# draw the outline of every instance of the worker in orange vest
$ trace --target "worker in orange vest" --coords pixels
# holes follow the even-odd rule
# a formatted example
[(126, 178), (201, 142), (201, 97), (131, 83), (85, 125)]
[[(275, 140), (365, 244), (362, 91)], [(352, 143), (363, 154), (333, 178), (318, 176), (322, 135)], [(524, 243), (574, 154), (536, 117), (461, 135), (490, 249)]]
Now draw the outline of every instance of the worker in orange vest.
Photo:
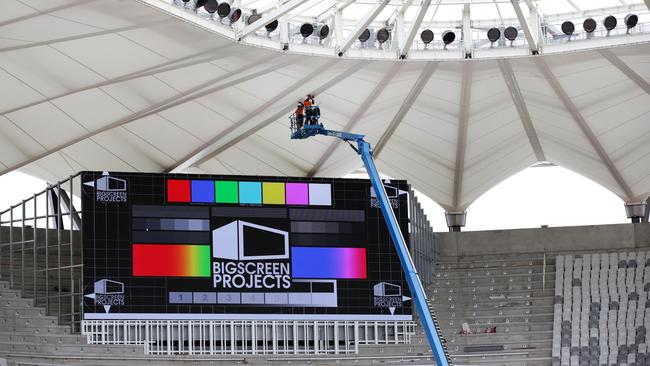
[(304, 105), (303, 103), (299, 101), (298, 104), (297, 108), (295, 112), (295, 117), (298, 129), (302, 128), (304, 121)]
[(315, 124), (315, 122), (313, 119), (313, 112), (312, 108), (314, 104), (314, 102), (313, 95), (309, 94), (308, 94), (303, 103), (305, 107), (306, 111), (307, 121), (308, 124)]

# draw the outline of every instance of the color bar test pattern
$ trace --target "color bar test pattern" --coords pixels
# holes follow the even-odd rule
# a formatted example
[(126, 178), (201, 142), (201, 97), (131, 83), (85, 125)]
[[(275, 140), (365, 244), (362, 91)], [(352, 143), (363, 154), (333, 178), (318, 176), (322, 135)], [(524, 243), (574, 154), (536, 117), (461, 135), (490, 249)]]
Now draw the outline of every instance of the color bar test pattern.
[(169, 179), (167, 183), (167, 202), (178, 203), (207, 203), (253, 205), (323, 206), (332, 206), (331, 184), (325, 183), (274, 182), (244, 181), (224, 181)]

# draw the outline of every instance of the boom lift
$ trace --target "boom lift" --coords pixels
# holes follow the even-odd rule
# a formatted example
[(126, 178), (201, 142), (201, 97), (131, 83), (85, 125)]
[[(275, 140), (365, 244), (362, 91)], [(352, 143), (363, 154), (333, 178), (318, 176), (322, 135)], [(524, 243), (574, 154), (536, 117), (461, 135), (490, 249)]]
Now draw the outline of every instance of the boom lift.
[(295, 115), (290, 116), (291, 124), (291, 139), (305, 139), (313, 136), (320, 135), (335, 137), (347, 142), (361, 157), (378, 200), (381, 210), (400, 260), (408, 284), (436, 362), (438, 366), (448, 366), (449, 362), (444, 348), (436, 327), (436, 324), (428, 307), (426, 295), (410, 255), (384, 186), (375, 165), (370, 144), (364, 140), (364, 135), (328, 130), (316, 118), (302, 126), (297, 125)]

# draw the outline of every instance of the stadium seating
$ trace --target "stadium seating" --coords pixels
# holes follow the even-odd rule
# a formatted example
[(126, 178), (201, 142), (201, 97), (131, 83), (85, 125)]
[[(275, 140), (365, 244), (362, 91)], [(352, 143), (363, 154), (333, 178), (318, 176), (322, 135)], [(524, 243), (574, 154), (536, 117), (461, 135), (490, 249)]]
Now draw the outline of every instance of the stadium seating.
[(273, 364), (335, 363), (340, 364), (371, 365), (380, 362), (430, 364), (432, 355), (425, 340), (412, 345), (392, 345), (388, 344), (360, 346), (359, 355), (334, 355), (312, 356), (303, 355), (265, 356), (197, 356), (159, 355), (155, 356), (145, 355), (143, 346), (115, 345), (88, 345), (85, 336), (71, 333), (71, 326), (58, 325), (57, 317), (45, 315), (45, 309), (34, 305), (33, 299), (21, 297), (20, 290), (10, 289), (9, 282), (0, 280), (0, 366), (6, 361), (11, 365), (21, 366), (52, 365), (102, 365), (106, 366), (119, 365), (139, 365), (152, 362), (156, 365), (176, 365), (190, 362), (194, 365)]
[(647, 345), (647, 329), (650, 325), (650, 304), (647, 300), (650, 287), (650, 255), (646, 250), (633, 252), (605, 253), (557, 256), (556, 265), (553, 329), (553, 346), (552, 351), (553, 365), (646, 365), (650, 363), (650, 352)]
[(549, 260), (544, 271), (543, 254), (528, 255), (511, 255), (471, 257), (444, 257), (438, 266), (433, 283), (427, 291), (454, 363), (459, 364), (504, 365), (547, 365), (551, 363), (550, 356), (552, 337), (554, 265)]

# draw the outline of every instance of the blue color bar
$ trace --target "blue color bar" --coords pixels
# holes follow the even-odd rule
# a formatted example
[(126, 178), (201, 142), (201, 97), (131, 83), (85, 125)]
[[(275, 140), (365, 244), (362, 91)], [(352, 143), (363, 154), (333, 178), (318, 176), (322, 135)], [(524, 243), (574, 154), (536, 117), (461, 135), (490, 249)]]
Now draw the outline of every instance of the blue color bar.
[(191, 180), (191, 198), (192, 202), (203, 203), (215, 203), (215, 194), (214, 183), (213, 181), (199, 180)]

